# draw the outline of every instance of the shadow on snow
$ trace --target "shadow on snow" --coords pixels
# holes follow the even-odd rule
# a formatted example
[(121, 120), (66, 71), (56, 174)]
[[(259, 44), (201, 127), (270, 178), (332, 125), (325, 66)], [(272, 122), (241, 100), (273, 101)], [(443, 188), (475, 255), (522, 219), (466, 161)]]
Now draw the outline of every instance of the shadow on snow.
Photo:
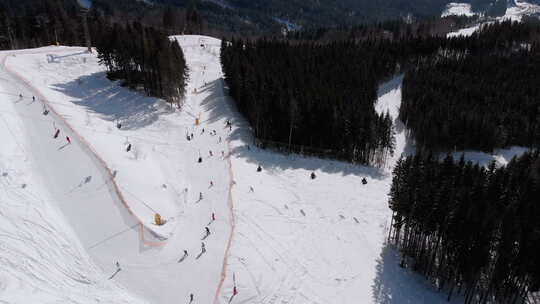
[(106, 78), (105, 72), (99, 72), (93, 74), (81, 77), (76, 80), (65, 83), (60, 83), (52, 85), (53, 89), (66, 95), (73, 98), (72, 102), (100, 115), (102, 119), (109, 121), (120, 122), (122, 125), (122, 129), (138, 129), (149, 125), (158, 120), (160, 114), (164, 114), (171, 113), (171, 107), (161, 100), (153, 97), (146, 97), (138, 91), (133, 91), (118, 85), (118, 82), (112, 82)]
[[(381, 253), (376, 266), (376, 276), (372, 286), (372, 292), (373, 302), (379, 304), (419, 304), (423, 303), (427, 304), (438, 303), (462, 303), (461, 296), (455, 294), (450, 302), (446, 302), (447, 293), (443, 292), (437, 292), (434, 285), (432, 285), (420, 275), (399, 266), (400, 258), (399, 254), (389, 245), (385, 244), (382, 249)], [(419, 288), (419, 286), (424, 286), (424, 288)]]

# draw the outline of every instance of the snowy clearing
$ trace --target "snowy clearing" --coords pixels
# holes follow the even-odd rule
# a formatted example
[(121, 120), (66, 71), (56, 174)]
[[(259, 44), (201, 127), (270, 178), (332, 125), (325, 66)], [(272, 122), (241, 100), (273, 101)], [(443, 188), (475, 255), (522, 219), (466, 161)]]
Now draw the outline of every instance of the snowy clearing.
[(474, 33), (479, 29), (480, 29), (481, 25), (479, 25), (481, 24), (470, 27), (461, 29), (455, 32), (448, 33), (447, 36), (448, 38), (462, 36), (466, 37), (470, 36)]
[(471, 4), (467, 3), (457, 3), (453, 2), (448, 4), (446, 8), (441, 15), (441, 17), (445, 17), (453, 15), (460, 16), (466, 16), (470, 17), (476, 15), (472, 10), (471, 8)]

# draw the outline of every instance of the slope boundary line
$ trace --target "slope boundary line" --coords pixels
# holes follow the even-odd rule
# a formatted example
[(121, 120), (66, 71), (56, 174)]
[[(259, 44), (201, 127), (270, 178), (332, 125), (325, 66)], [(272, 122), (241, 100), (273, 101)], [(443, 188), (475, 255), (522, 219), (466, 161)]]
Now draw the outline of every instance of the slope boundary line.
[(230, 256), (230, 252), (236, 226), (236, 222), (234, 210), (234, 205), (232, 191), (233, 187), (235, 184), (234, 177), (234, 173), (232, 169), (232, 165), (231, 156), (232, 152), (231, 145), (229, 140), (227, 140), (228, 156), (228, 166), (230, 178), (228, 196), (228, 203), (230, 211), (230, 224), (231, 228), (229, 238), (227, 244), (223, 261), (222, 270), (220, 281), (217, 288), (214, 299), (214, 304), (219, 304), (219, 296), (223, 287), (223, 285), (227, 276), (228, 260)]

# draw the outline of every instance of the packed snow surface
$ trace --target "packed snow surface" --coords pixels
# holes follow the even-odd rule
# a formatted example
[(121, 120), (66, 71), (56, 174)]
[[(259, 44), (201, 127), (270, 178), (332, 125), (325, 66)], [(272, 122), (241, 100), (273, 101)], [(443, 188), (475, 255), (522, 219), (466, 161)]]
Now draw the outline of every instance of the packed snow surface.
[[(445, 295), (438, 293), (421, 277), (399, 267), (397, 253), (386, 244), (391, 214), (387, 203), (393, 165), (400, 156), (414, 152), (414, 146), (406, 139), (403, 124), (397, 119), (401, 98), (401, 75), (380, 86), (376, 110), (380, 113), (388, 111), (396, 123), (396, 153), (382, 169), (261, 150), (253, 146), (248, 124), (236, 111), (224, 85), (219, 58), (220, 40), (201, 36), (176, 36), (184, 51), (190, 71), (186, 99), (181, 110), (109, 81), (95, 54), (86, 53), (83, 48), (53, 47), (16, 52), (16, 57), (3, 52), (7, 63), (0, 76), (2, 99), (0, 121), (8, 126), (0, 131), (10, 144), (1, 147), (2, 185), (2, 217), (13, 219), (0, 224), (2, 248), (9, 247), (12, 258), (0, 259), (1, 299), (27, 303), (37, 302), (45, 295), (56, 301), (122, 303), (134, 303), (140, 299), (153, 303), (188, 303), (190, 293), (196, 303), (446, 303)], [(491, 156), (467, 154), (471, 158), (499, 158), (501, 163), (515, 150)], [(153, 222), (156, 212), (166, 223), (160, 227)], [(22, 301), (28, 289), (35, 297)], [(367, 186), (360, 183), (363, 176), (369, 180)], [(55, 131), (60, 129), (60, 137), (53, 139)], [(205, 238), (205, 227), (209, 227), (210, 235)], [(317, 179), (309, 179), (312, 171)]]

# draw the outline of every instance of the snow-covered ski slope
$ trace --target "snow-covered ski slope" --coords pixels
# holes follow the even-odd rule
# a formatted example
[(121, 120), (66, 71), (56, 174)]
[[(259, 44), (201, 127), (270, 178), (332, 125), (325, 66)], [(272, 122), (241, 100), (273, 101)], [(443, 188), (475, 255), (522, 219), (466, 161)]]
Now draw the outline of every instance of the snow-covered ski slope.
[[(108, 80), (95, 55), (86, 53), (83, 48), (51, 47), (16, 52), (16, 56), (7, 55), (0, 81), (3, 117), (12, 132), (0, 128), (10, 144), (2, 149), (2, 170), (9, 173), (2, 179), (21, 196), (34, 194), (44, 202), (31, 204), (50, 211), (29, 219), (51, 232), (31, 261), (54, 271), (43, 271), (43, 278), (36, 278), (32, 269), (23, 270), (21, 279), (10, 278), (11, 286), (24, 283), (27, 288), (40, 288), (40, 294), (70, 296), (82, 303), (91, 302), (77, 297), (81, 293), (108, 303), (137, 302), (125, 290), (135, 297), (151, 303), (188, 303), (190, 292), (197, 303), (446, 303), (445, 298), (420, 277), (399, 267), (397, 254), (385, 244), (390, 217), (387, 201), (392, 165), (402, 153), (411, 153), (401, 122), (397, 121), (397, 151), (385, 170), (339, 162), (281, 154), (253, 148), (249, 127), (226, 95), (219, 60), (220, 40), (198, 36), (177, 36), (188, 61), (190, 76), (185, 104), (182, 110), (172, 109), (159, 100), (145, 97)], [(401, 99), (401, 75), (381, 86), (376, 110), (397, 117)], [(18, 233), (23, 226), (29, 236), (37, 227), (16, 224), (5, 230), (6, 244), (20, 251), (32, 251), (10, 239), (22, 239)], [(2, 278), (30, 262), (25, 257), (13, 263), (1, 258)], [(23, 295), (5, 287), (0, 294), (2, 300)], [(204, 241), (206, 252), (199, 256), (205, 226), (212, 232)], [(166, 222), (162, 227), (153, 223), (154, 213), (159, 213)], [(28, 217), (28, 208), (13, 207), (13, 213)], [(90, 283), (73, 276), (62, 267), (85, 277)], [(8, 198), (6, 204), (21, 204), (22, 199)], [(232, 131), (224, 126), (227, 119), (233, 122)], [(41, 113), (44, 106), (53, 111), (46, 116)], [(318, 175), (314, 181), (308, 177), (313, 170)], [(54, 140), (55, 127), (60, 129), (60, 136)], [(369, 178), (367, 186), (360, 183), (363, 177)], [(52, 286), (42, 283), (56, 280), (60, 280)], [(63, 251), (64, 243), (75, 248)], [(72, 144), (66, 144), (66, 135), (71, 138)], [(13, 303), (40, 303), (30, 300)], [(239, 293), (232, 297), (235, 284)], [(185, 138), (193, 133), (194, 140)]]
[[(53, 172), (62, 160), (61, 152), (72, 148), (72, 144), (50, 153), (57, 153), (59, 159), (46, 160), (49, 153), (43, 154), (44, 172), (57, 175), (48, 187), (90, 255), (103, 271), (138, 295), (153, 303), (168, 303), (180, 299), (187, 299), (192, 292), (200, 303), (211, 303), (219, 286), (227, 244), (230, 238), (229, 178), (228, 160), (220, 157), (219, 150), (228, 153), (222, 121), (215, 121), (213, 126), (224, 139), (218, 144), (218, 136), (209, 136), (212, 122), (206, 122), (204, 126), (194, 128), (195, 117), (201, 113), (201, 119), (206, 121), (201, 100), (187, 105), (185, 112), (174, 111), (157, 99), (143, 97), (108, 81), (95, 55), (88, 54), (81, 48), (51, 48), (7, 58), (7, 67), (21, 77), (40, 93), (35, 103), (37, 117), (20, 116), (42, 121), (41, 141), (63, 146), (68, 128), (59, 121), (60, 138), (53, 140), (54, 125), (40, 114), (43, 105), (58, 112), (61, 121), (65, 121), (78, 135), (69, 135), (75, 144), (80, 140), (89, 147), (88, 152), (96, 155), (95, 167), (103, 171), (104, 180), (84, 166), (75, 164), (66, 165), (67, 172)], [(198, 257), (206, 225), (210, 227), (211, 235), (205, 240), (206, 252)], [(159, 213), (165, 222), (163, 226), (153, 225), (154, 213)], [(194, 133), (194, 141), (186, 141), (186, 133)], [(188, 256), (180, 262), (184, 250), (188, 250)], [(118, 260), (122, 269), (117, 273), (115, 264)], [(209, 150), (214, 150), (214, 157), (208, 157)], [(198, 164), (199, 151), (204, 161)], [(217, 220), (210, 224), (213, 212)], [(122, 124), (121, 129), (116, 128), (118, 121)], [(203, 192), (203, 200), (199, 199), (199, 192)], [(133, 148), (126, 152), (129, 143)], [(111, 197), (100, 197), (104, 193)], [(202, 128), (208, 129), (201, 135)], [(215, 183), (210, 189), (210, 181)]]

